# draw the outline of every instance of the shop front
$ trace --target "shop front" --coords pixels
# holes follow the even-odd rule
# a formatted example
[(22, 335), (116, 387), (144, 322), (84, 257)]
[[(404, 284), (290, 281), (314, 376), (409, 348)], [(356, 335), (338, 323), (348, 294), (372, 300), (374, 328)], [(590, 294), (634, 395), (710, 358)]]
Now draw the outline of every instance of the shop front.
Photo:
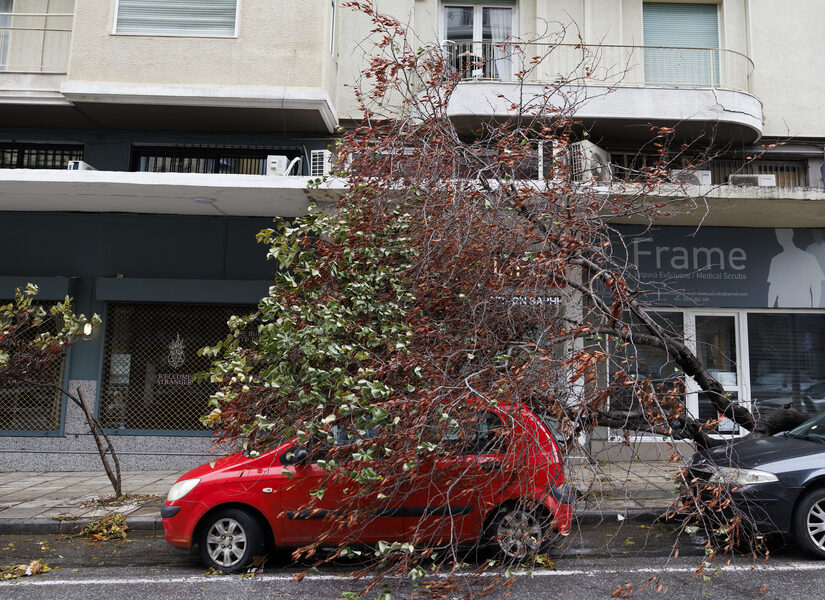
[[(631, 261), (636, 265), (642, 282), (650, 285), (648, 299), (660, 308), (657, 316), (676, 332), (683, 334), (689, 345), (734, 399), (760, 415), (789, 403), (809, 416), (825, 410), (825, 231), (818, 229), (798, 229), (660, 227), (649, 230), (623, 226), (620, 230)], [(638, 375), (660, 379), (679, 378), (678, 368), (661, 352), (641, 347), (636, 356)], [(714, 420), (719, 416), (695, 383), (688, 379), (683, 383), (689, 412), (701, 421)], [(717, 425), (717, 434), (728, 436), (746, 433), (724, 418)]]

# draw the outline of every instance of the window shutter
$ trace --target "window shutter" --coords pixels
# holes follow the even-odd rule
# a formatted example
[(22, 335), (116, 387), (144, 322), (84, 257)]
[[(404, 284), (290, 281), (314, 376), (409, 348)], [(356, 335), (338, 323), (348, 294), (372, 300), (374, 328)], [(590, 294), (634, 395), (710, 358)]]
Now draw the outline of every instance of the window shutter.
[(644, 35), (644, 45), (649, 46), (719, 48), (718, 23), (718, 10), (716, 4), (670, 3), (658, 2), (644, 2), (643, 7)]
[(235, 34), (236, 0), (118, 0), (118, 7), (116, 33), (127, 33), (165, 35), (163, 34), (202, 36), (231, 36)]

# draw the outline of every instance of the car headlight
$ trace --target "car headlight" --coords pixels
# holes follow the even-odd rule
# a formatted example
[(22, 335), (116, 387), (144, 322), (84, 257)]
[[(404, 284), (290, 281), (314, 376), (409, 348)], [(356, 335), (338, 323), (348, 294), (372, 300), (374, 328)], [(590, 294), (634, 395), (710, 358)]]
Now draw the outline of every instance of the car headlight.
[(192, 479), (187, 479), (176, 482), (171, 488), (167, 495), (166, 501), (173, 502), (182, 498), (188, 494), (200, 481), (199, 477)]
[(755, 484), (767, 483), (779, 481), (777, 476), (769, 472), (751, 469), (743, 469), (728, 467), (716, 467), (715, 471), (709, 479), (709, 483), (714, 484), (733, 485), (737, 486)]

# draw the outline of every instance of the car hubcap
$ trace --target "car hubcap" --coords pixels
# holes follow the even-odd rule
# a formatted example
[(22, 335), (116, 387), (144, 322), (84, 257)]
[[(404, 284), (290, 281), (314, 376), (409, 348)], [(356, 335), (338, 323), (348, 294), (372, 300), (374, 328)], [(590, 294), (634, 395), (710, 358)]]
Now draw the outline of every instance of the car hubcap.
[(215, 563), (224, 568), (228, 568), (237, 565), (241, 560), (246, 550), (246, 533), (238, 522), (230, 518), (224, 518), (215, 522), (209, 530), (206, 541), (208, 554)]
[(538, 552), (541, 544), (542, 528), (535, 514), (525, 510), (516, 510), (505, 515), (500, 519), (496, 533), (499, 546), (504, 554), (511, 558), (522, 558), (533, 555)]
[(807, 527), (810, 538), (819, 548), (825, 550), (825, 499), (822, 499), (811, 507), (807, 517)]

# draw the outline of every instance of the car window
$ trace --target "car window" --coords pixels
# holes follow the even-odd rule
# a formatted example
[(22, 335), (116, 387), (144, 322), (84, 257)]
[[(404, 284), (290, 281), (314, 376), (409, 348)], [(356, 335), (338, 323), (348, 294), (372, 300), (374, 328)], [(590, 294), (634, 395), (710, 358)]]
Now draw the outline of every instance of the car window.
[(486, 411), (469, 418), (455, 419), (448, 429), (442, 441), (445, 450), (461, 454), (501, 453), (506, 451), (506, 439), (504, 435), (505, 431), (500, 416), (490, 411)]
[(789, 432), (794, 435), (802, 435), (816, 437), (825, 439), (825, 413), (823, 413), (806, 422)]

